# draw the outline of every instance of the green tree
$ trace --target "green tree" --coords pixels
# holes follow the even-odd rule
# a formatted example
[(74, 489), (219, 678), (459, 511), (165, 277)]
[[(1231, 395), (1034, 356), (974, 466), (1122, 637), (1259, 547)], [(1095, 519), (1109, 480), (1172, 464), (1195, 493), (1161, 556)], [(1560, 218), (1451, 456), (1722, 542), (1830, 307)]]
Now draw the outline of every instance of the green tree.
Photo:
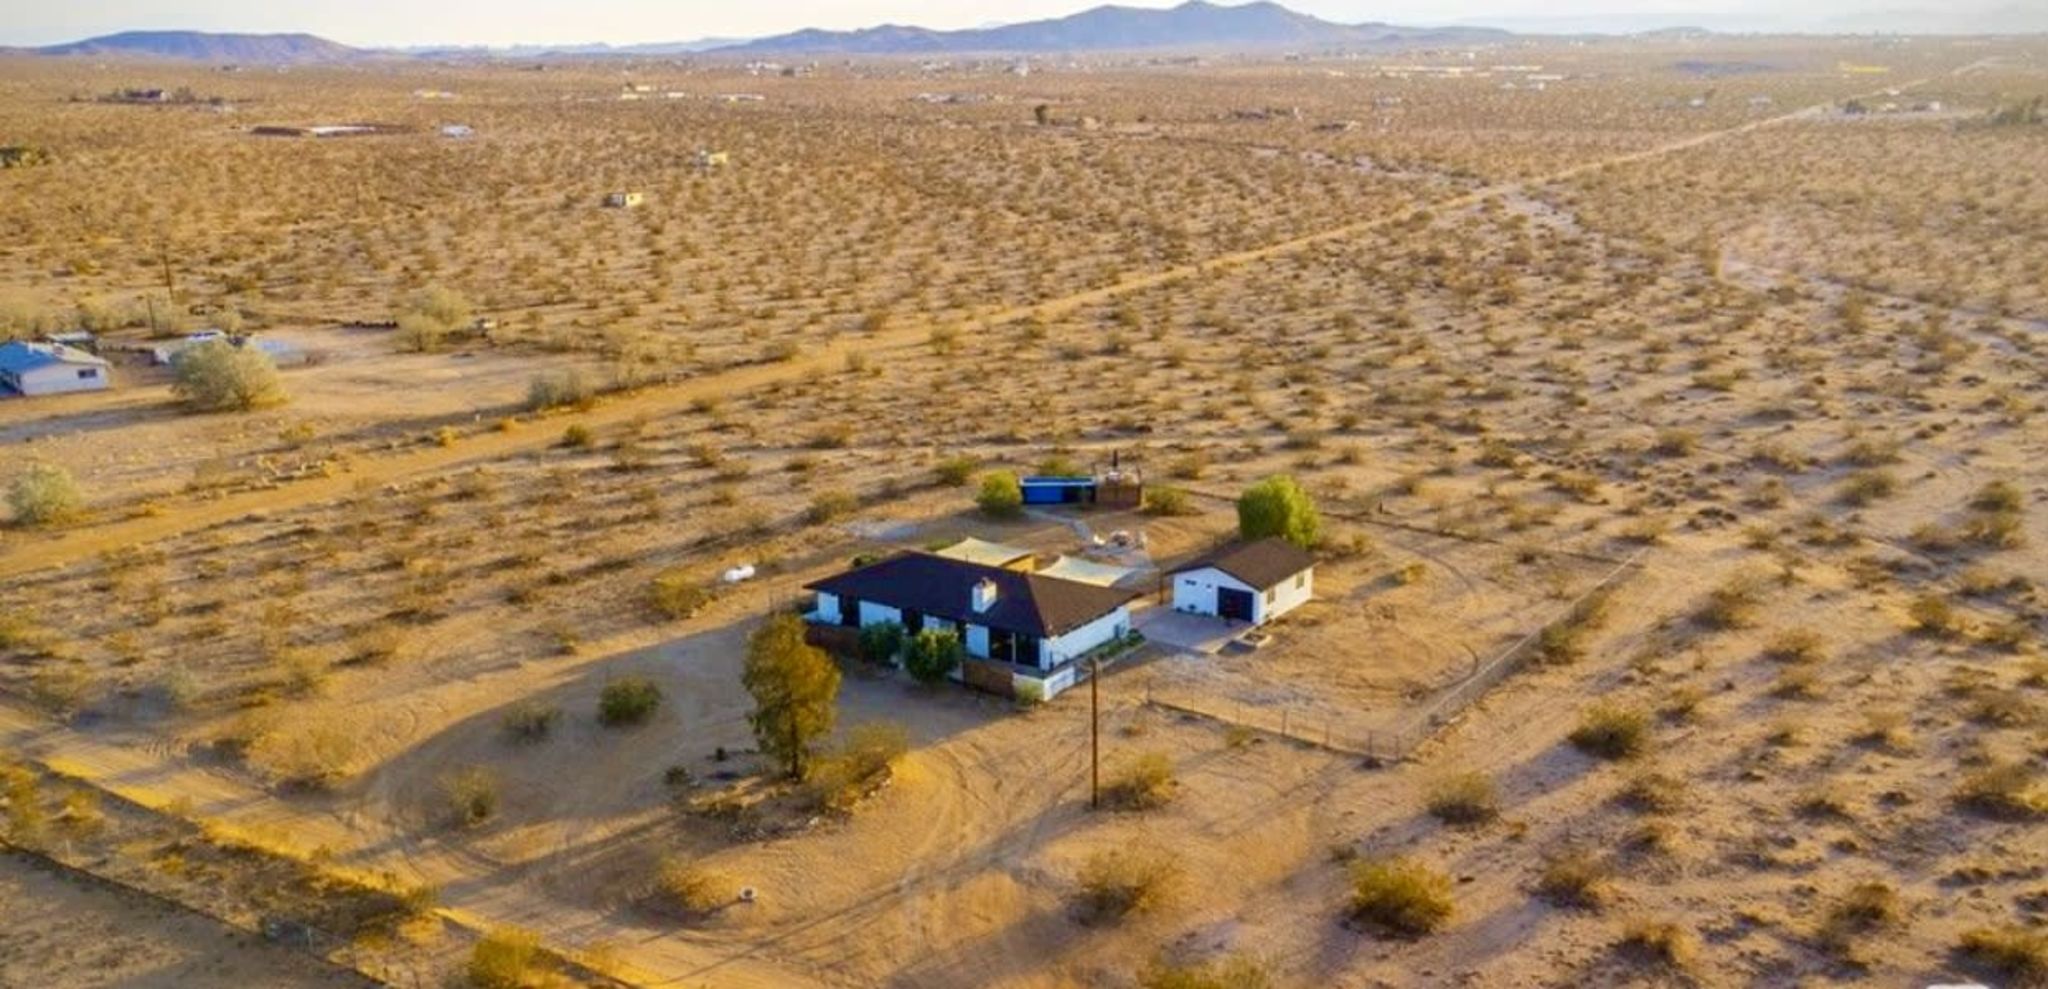
[(911, 638), (905, 656), (905, 668), (920, 682), (929, 685), (940, 683), (959, 667), (964, 657), (964, 647), (959, 634), (949, 629), (926, 629)]
[(202, 411), (244, 411), (285, 402), (287, 396), (274, 363), (266, 353), (251, 347), (237, 347), (224, 341), (212, 340), (182, 349), (173, 359), (174, 382), (172, 391), (191, 408)]
[(1290, 475), (1273, 475), (1246, 489), (1237, 502), (1241, 537), (1247, 540), (1279, 537), (1305, 549), (1315, 546), (1320, 538), (1320, 517), (1312, 499)]
[(83, 496), (78, 486), (68, 471), (57, 465), (38, 463), (30, 466), (13, 481), (8, 493), (8, 501), (17, 525), (38, 526), (56, 524), (76, 517), (83, 511)]
[(997, 471), (984, 475), (976, 503), (984, 513), (993, 517), (1013, 517), (1020, 512), (1023, 502), (1021, 485), (1015, 474), (1005, 471)]
[(760, 747), (766, 755), (786, 762), (792, 777), (801, 778), (816, 743), (832, 731), (836, 717), (836, 699), (842, 676), (824, 652), (806, 643), (802, 619), (786, 612), (769, 619), (750, 636), (742, 676), (743, 683), (756, 704), (748, 719)]

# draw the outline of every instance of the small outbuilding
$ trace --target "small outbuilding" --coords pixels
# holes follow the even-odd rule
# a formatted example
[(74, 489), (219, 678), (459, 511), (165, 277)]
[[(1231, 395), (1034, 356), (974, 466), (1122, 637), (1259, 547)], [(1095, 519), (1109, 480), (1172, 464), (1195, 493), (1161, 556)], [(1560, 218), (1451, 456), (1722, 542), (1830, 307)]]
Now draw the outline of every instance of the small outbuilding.
[(108, 389), (111, 385), (110, 361), (85, 351), (57, 342), (12, 341), (0, 345), (0, 394), (35, 396)]
[(1291, 543), (1276, 537), (1256, 541), (1235, 543), (1172, 572), (1172, 608), (1179, 612), (1208, 615), (1261, 626), (1305, 603), (1313, 597), (1315, 557)]
[(642, 205), (646, 199), (644, 193), (630, 191), (611, 192), (604, 198), (604, 206), (611, 208), (634, 208)]

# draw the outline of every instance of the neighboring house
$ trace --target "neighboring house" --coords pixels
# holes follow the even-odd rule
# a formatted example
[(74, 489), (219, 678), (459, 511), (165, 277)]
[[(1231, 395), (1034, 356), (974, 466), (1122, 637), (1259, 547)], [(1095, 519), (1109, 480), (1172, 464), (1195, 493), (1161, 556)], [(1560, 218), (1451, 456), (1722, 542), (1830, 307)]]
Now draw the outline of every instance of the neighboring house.
[(1171, 573), (1173, 610), (1214, 616), (1255, 625), (1263, 625), (1308, 601), (1313, 595), (1314, 556), (1282, 539), (1270, 538), (1248, 543), (1236, 543)]
[(59, 343), (12, 341), (0, 346), (0, 391), (27, 396), (37, 396), (106, 389), (111, 386), (110, 362), (85, 351)]
[(612, 208), (631, 208), (641, 206), (645, 199), (644, 194), (639, 192), (612, 192), (605, 197), (604, 206)]
[(208, 329), (189, 334), (177, 340), (150, 348), (153, 363), (164, 366), (170, 365), (178, 353), (190, 347), (214, 341), (231, 342), (228, 334), (218, 329)]
[(471, 126), (463, 124), (449, 124), (440, 127), (440, 133), (443, 137), (457, 139), (467, 138), (473, 136), (474, 130)]
[[(1040, 698), (1049, 698), (1074, 683), (1074, 661), (1091, 651), (1123, 640), (1130, 632), (1129, 605), (1137, 593), (920, 552), (906, 552), (805, 586), (817, 594), (816, 608), (806, 617), (815, 626), (854, 631), (867, 626), (895, 622), (912, 634), (927, 629), (947, 629), (958, 633), (969, 657), (989, 666), (1006, 687), (1013, 679), (1035, 681)], [(990, 669), (962, 670), (962, 678), (978, 685), (990, 686)]]
[(1031, 550), (971, 537), (967, 537), (942, 549), (933, 551), (933, 555), (983, 565), (1024, 572), (1033, 572), (1036, 568), (1036, 556)]

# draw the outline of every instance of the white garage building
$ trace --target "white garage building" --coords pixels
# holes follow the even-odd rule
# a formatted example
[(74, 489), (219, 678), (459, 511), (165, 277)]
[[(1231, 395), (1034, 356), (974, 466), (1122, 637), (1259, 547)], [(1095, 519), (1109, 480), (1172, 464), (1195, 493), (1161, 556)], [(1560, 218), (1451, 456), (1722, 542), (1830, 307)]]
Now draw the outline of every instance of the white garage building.
[(33, 396), (106, 389), (111, 385), (110, 362), (93, 354), (60, 343), (12, 341), (0, 345), (0, 395), (12, 393), (27, 396)]
[(1255, 625), (1262, 625), (1309, 601), (1313, 594), (1314, 556), (1284, 540), (1272, 538), (1246, 543), (1236, 543), (1172, 573), (1172, 605), (1175, 611), (1214, 616)]

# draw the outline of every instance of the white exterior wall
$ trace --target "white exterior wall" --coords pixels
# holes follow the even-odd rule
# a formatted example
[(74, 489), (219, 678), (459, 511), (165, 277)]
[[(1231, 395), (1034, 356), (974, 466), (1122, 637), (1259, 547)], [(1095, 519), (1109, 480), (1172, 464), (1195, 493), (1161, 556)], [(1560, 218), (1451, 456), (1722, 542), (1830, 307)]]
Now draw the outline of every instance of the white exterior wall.
[[(20, 376), (17, 388), (24, 396), (47, 395), (107, 389), (111, 382), (109, 368), (80, 364), (55, 364), (31, 369)], [(93, 378), (79, 378), (80, 371), (93, 371)]]
[[(1214, 616), (1218, 614), (1218, 586), (1252, 593), (1255, 598), (1263, 598), (1255, 589), (1214, 567), (1207, 567), (1175, 575), (1173, 590), (1173, 610)], [(1264, 603), (1261, 599), (1254, 607), (1255, 616)]]
[(1075, 658), (1092, 649), (1109, 642), (1127, 633), (1130, 628), (1128, 606), (1120, 606), (1101, 617), (1055, 638), (1041, 640), (1039, 668), (1049, 669), (1058, 664)]
[[(1314, 588), (1313, 567), (1284, 580), (1272, 590), (1273, 601), (1269, 604), (1262, 594), (1257, 608), (1258, 622), (1262, 624), (1277, 618), (1307, 602), (1312, 597)], [(1301, 586), (1295, 586), (1298, 578)]]
[[(1271, 601), (1267, 591), (1260, 591), (1214, 567), (1209, 567), (1177, 574), (1174, 578), (1172, 606), (1174, 610), (1214, 616), (1218, 614), (1218, 587), (1250, 592), (1254, 598), (1253, 625), (1263, 624), (1283, 615), (1311, 599), (1314, 587), (1313, 567), (1287, 578), (1270, 590)], [(1302, 586), (1295, 586), (1298, 577)]]

